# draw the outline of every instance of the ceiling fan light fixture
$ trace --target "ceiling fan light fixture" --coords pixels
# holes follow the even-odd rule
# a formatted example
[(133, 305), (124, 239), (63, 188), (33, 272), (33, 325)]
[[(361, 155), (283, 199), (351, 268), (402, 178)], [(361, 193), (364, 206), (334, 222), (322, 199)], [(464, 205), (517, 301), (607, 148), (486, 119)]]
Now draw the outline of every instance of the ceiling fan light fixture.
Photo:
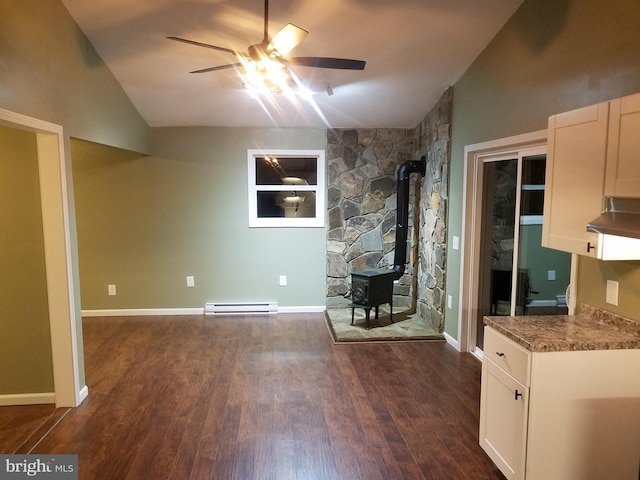
[[(290, 23), (281, 29), (272, 39), (268, 31), (269, 20), (268, 15), (269, 0), (264, 0), (264, 35), (262, 41), (248, 46), (246, 52), (173, 36), (166, 37), (172, 40), (188, 44), (220, 51), (234, 55), (238, 62), (195, 70), (189, 73), (203, 73), (229, 69), (234, 69), (240, 77), (250, 96), (257, 98), (261, 95), (283, 94), (296, 104), (300, 98), (308, 102), (322, 116), (318, 106), (313, 97), (315, 93), (302, 83), (291, 67), (298, 66), (345, 70), (364, 70), (366, 61), (327, 57), (289, 57), (288, 53), (298, 45), (308, 35), (308, 31)], [(332, 86), (327, 84), (326, 92), (330, 97), (333, 93)]]
[(288, 88), (288, 74), (286, 66), (276, 61), (272, 61), (267, 59), (258, 61), (242, 59), (243, 71), (239, 72), (245, 86), (251, 93), (281, 93), (284, 89)]
[(256, 69), (265, 80), (267, 82), (278, 86), (281, 88), (288, 84), (289, 75), (286, 66), (276, 61), (270, 61), (269, 60), (258, 63)]
[(239, 73), (248, 92), (254, 99), (262, 95), (283, 94), (290, 98), (299, 97), (311, 103), (314, 92), (303, 84), (297, 76), (288, 69), (286, 65), (277, 60), (265, 59), (261, 61), (257, 61), (245, 59), (241, 59), (243, 68)]

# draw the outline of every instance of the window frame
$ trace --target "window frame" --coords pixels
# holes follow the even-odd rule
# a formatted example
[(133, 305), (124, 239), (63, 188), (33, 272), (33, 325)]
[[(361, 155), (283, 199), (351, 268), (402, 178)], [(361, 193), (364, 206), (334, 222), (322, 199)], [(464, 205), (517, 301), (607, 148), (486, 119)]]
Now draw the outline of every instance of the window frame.
[[(309, 228), (325, 228), (325, 218), (326, 163), (324, 150), (266, 149), (247, 149), (248, 173), (248, 193), (249, 227), (253, 228), (278, 227)], [(257, 185), (256, 170), (256, 159), (265, 156), (284, 158), (312, 157), (316, 159), (316, 172), (317, 180), (316, 185)], [(258, 217), (258, 194), (262, 191), (288, 192), (293, 191), (310, 191), (316, 193), (315, 216), (302, 218), (290, 217)]]

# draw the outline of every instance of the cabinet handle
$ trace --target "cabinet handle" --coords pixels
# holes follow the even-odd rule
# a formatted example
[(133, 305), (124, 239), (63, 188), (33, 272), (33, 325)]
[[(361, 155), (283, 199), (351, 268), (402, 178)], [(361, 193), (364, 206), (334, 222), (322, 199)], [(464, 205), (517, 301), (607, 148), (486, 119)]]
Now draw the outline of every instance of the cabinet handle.
[(519, 392), (518, 391), (516, 388), (515, 393), (515, 400), (518, 400), (518, 398), (523, 396), (523, 394)]
[(496, 355), (500, 357), (504, 357), (506, 355), (502, 352), (496, 352)]
[(590, 253), (591, 250), (596, 248), (596, 246), (591, 244), (591, 242), (588, 242), (587, 247), (587, 253)]

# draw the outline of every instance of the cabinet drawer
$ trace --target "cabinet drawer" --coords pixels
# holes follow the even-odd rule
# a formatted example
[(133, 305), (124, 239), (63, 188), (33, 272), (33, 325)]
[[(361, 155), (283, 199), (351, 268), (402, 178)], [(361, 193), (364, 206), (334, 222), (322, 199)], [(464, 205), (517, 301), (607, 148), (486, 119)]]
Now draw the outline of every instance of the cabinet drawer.
[(530, 386), (530, 371), (531, 353), (504, 336), (489, 327), (485, 327), (483, 352), (484, 358), (490, 360), (511, 375), (525, 386)]

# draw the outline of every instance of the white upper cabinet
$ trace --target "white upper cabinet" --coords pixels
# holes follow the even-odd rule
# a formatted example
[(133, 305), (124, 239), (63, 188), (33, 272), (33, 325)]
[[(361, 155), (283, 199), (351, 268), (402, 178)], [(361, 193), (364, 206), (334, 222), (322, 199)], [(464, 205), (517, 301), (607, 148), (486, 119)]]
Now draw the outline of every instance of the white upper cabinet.
[(640, 197), (640, 93), (610, 102), (610, 119), (606, 171), (605, 194), (609, 196), (632, 197)]
[(546, 168), (542, 245), (549, 248), (585, 255), (596, 256), (597, 234), (586, 232), (586, 224), (601, 213), (603, 205), (605, 165), (608, 125), (609, 104), (607, 102), (552, 116), (549, 120), (548, 154)]
[[(597, 248), (603, 237), (586, 230), (587, 224), (603, 212), (605, 195), (614, 196), (640, 197), (640, 94), (630, 96), (555, 115), (549, 118), (548, 140), (542, 245), (546, 247), (577, 254), (601, 258), (603, 249)], [(633, 252), (630, 258), (639, 258)]]

